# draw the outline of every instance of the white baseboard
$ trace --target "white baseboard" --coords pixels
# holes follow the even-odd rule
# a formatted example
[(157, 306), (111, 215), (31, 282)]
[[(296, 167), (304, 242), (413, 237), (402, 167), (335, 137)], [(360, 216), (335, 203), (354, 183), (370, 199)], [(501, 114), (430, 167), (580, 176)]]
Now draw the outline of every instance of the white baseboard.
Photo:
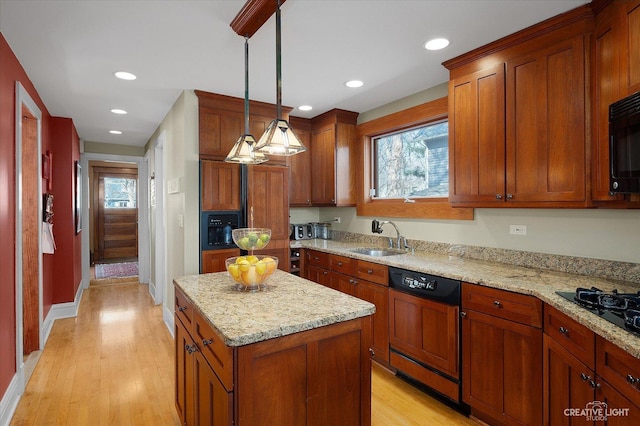
[(17, 372), (13, 377), (5, 393), (0, 401), (0, 426), (8, 426), (16, 409), (21, 395), (20, 376)]
[(175, 325), (174, 320), (174, 314), (167, 306), (163, 304), (163, 320), (169, 331), (171, 335), (175, 340), (174, 329)]
[(44, 347), (51, 331), (53, 324), (56, 319), (68, 318), (77, 316), (79, 305), (85, 286), (81, 283), (76, 294), (74, 302), (69, 302), (52, 305), (43, 323), (41, 334), (43, 336), (41, 345), (41, 349), (44, 349)]
[(157, 306), (158, 303), (155, 296), (156, 294), (156, 287), (155, 283), (151, 280), (149, 280), (148, 286), (149, 292), (151, 296), (154, 301), (154, 305), (155, 303)]

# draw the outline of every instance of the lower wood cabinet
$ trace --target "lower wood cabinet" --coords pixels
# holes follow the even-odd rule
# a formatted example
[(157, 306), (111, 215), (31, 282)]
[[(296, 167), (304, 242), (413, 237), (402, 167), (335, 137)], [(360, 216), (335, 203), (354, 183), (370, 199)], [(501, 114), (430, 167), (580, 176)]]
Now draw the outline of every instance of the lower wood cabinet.
[(371, 358), (370, 353), (372, 320), (370, 316), (351, 320), (238, 347), (228, 347), (215, 333), (209, 324), (176, 286), (175, 343), (176, 408), (183, 425), (244, 426), (263, 425), (316, 425), (371, 426)]
[(225, 249), (223, 250), (210, 250), (202, 252), (201, 265), (201, 273), (208, 273), (221, 272), (226, 270), (225, 260), (230, 257), (240, 256), (240, 249)]
[(462, 293), (462, 367), (463, 401), (470, 406), (474, 415), (491, 424), (515, 424), (538, 425), (542, 422), (542, 329), (514, 320), (540, 316), (536, 323), (541, 324), (541, 302), (533, 297), (470, 284), (463, 282)]

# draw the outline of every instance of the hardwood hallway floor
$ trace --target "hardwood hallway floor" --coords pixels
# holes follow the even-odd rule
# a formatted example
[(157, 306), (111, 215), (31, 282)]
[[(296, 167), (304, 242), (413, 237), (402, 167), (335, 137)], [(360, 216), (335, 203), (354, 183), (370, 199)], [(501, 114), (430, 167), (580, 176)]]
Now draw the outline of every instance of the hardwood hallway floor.
[[(77, 318), (56, 320), (44, 350), (22, 397), (12, 420), (11, 426), (93, 426), (98, 425), (121, 426), (170, 426), (179, 425), (174, 402), (174, 342), (162, 320), (161, 306), (154, 306), (146, 285), (134, 284), (92, 285), (84, 291)], [(372, 380), (372, 426), (476, 425), (473, 421), (439, 403), (382, 368), (374, 364)]]

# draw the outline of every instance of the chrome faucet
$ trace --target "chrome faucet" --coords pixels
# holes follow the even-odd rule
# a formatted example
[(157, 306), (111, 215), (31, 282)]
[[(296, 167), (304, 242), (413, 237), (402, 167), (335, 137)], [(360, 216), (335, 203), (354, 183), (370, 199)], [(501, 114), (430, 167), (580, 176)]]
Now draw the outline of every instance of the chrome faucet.
[[(379, 221), (375, 219), (372, 222), (372, 233), (376, 233), (381, 234), (383, 231), (382, 226), (385, 224), (391, 224), (394, 228), (396, 232), (396, 248), (401, 249), (408, 249), (407, 241), (405, 237), (401, 235), (399, 230), (396, 224), (390, 221)], [(389, 238), (389, 245), (392, 249), (394, 246), (392, 238)]]

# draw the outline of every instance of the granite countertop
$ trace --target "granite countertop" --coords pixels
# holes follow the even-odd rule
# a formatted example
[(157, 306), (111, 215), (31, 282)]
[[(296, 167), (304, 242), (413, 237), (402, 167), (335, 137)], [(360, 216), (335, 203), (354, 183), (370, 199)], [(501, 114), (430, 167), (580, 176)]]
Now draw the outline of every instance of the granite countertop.
[(240, 346), (341, 322), (370, 315), (375, 312), (375, 305), (283, 271), (277, 269), (266, 283), (268, 290), (251, 293), (236, 291), (235, 286), (226, 272), (186, 276), (174, 279), (174, 284), (180, 288), (195, 306), (211, 324), (227, 346)]
[(376, 257), (355, 253), (351, 251), (367, 244), (315, 239), (290, 242), (292, 247), (308, 248), (367, 261), (450, 278), (471, 283), (535, 296), (591, 329), (597, 334), (625, 350), (640, 359), (640, 338), (624, 329), (613, 324), (593, 313), (557, 295), (556, 291), (574, 292), (577, 287), (597, 287), (605, 291), (616, 289), (620, 292), (640, 292), (640, 285), (629, 282), (560, 272), (544, 269), (531, 268), (425, 252), (419, 252), (383, 257)]

